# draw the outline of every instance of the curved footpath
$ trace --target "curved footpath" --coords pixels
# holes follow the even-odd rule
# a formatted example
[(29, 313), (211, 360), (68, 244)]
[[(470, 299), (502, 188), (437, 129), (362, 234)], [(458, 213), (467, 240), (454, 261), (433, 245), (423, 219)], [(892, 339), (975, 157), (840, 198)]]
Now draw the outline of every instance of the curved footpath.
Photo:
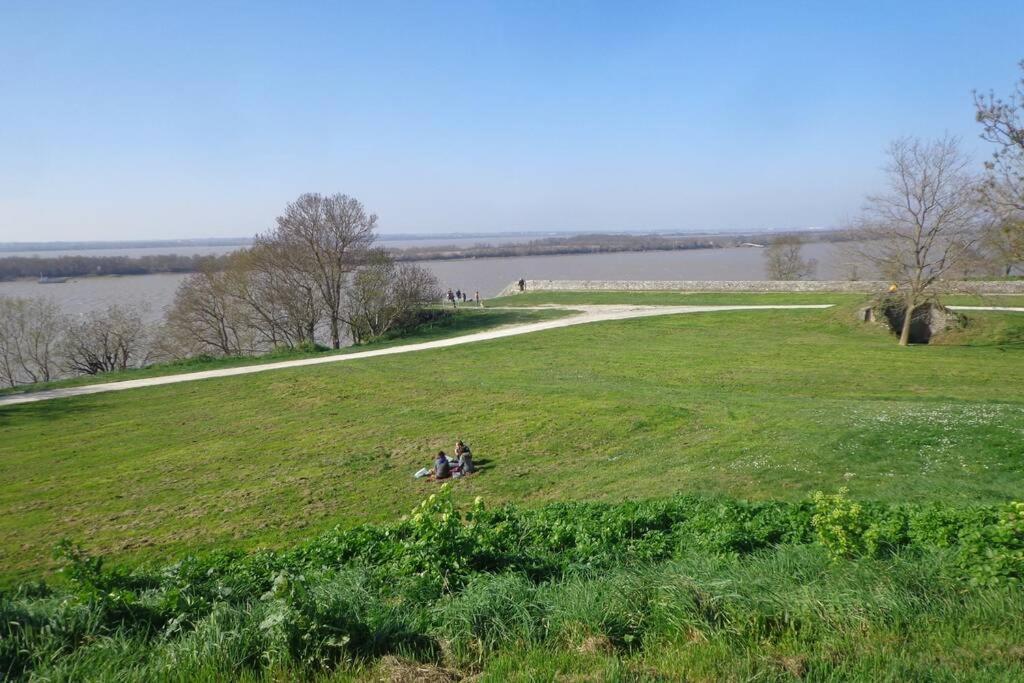
[(515, 310), (542, 309), (578, 310), (579, 314), (542, 322), (503, 326), (481, 332), (438, 340), (392, 347), (383, 349), (212, 370), (63, 388), (20, 394), (0, 396), (0, 407), (47, 400), (213, 378), (224, 377), (329, 363), (345, 362), (374, 357), (449, 347), (594, 322), (674, 314), (738, 310), (779, 309), (823, 309), (832, 305), (700, 306), (649, 306), (603, 305), (519, 307)]
[[(639, 306), (617, 305), (541, 306), (532, 308), (560, 309), (578, 311), (577, 315), (542, 322), (503, 326), (487, 331), (427, 342), (392, 347), (383, 349), (221, 369), (63, 388), (28, 393), (0, 396), (0, 407), (77, 396), (215, 378), (226, 377), (298, 367), (352, 361), (366, 358), (449, 347), (589, 323), (666, 315), (743, 310), (820, 309), (830, 308), (832, 304), (815, 305), (727, 305), (705, 306)], [(1024, 308), (984, 307), (964, 307), (951, 307), (960, 310), (1000, 310), (1024, 312)]]

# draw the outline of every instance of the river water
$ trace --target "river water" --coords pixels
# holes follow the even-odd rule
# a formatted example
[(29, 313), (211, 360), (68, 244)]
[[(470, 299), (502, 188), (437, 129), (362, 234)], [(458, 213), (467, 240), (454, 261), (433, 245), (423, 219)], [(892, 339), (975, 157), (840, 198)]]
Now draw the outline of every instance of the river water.
[[(445, 288), (462, 289), (472, 295), (477, 289), (484, 298), (494, 296), (510, 283), (522, 277), (528, 279), (702, 280), (765, 280), (763, 249), (753, 248), (722, 248), (652, 252), (511, 257), (418, 262), (433, 271)], [(41, 296), (53, 299), (67, 312), (76, 314), (117, 303), (143, 306), (151, 320), (159, 320), (173, 299), (176, 288), (187, 274), (154, 274), (150, 275), (76, 278), (65, 283), (40, 284), (32, 280), (0, 282), (0, 296), (33, 297)], [(803, 255), (818, 260), (817, 279), (846, 279), (848, 273), (840, 253), (832, 243), (811, 243), (804, 246)]]
[[(215, 245), (185, 245), (133, 247), (98, 247), (67, 249), (52, 249), (12, 251), (0, 249), (0, 257), (37, 257), (55, 258), (63, 256), (92, 256), (99, 257), (122, 256), (136, 257), (174, 254), (186, 256), (199, 255), (222, 255), (242, 248), (246, 245)], [(377, 238), (377, 243), (385, 248), (399, 249), (418, 247), (450, 246), (463, 248), (484, 245), (494, 246), (529, 241), (521, 236), (515, 237), (498, 236), (494, 237), (448, 237), (400, 238), (383, 236)], [(538, 235), (532, 239), (541, 239), (549, 235)], [(553, 232), (552, 237), (560, 234)]]

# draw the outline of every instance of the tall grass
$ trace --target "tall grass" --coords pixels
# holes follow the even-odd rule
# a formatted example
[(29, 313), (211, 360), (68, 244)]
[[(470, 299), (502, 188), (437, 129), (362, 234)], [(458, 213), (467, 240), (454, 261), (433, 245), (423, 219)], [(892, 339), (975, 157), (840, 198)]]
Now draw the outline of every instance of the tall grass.
[(556, 505), (536, 511), (513, 508), (457, 510), (445, 494), (427, 500), (400, 524), (333, 532), (288, 551), (189, 557), (171, 566), (131, 570), (109, 567), (67, 545), (66, 582), (51, 586), (31, 582), (0, 595), (0, 676), (14, 680), (266, 680), (380, 676), (384, 667), (406, 667), (405, 676), (549, 679), (567, 672), (623, 679), (748, 677), (1009, 679), (1024, 674), (1024, 621), (1024, 591), (1020, 591), (1020, 509), (918, 509), (855, 503), (842, 496), (821, 496), (804, 505), (686, 498), (615, 505)]

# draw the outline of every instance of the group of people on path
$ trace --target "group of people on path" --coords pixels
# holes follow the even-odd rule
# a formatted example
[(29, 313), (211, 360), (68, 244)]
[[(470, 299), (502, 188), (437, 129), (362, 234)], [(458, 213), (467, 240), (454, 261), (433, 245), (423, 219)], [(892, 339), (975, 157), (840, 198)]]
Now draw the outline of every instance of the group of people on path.
[[(449, 302), (456, 308), (457, 308), (459, 302), (466, 303), (468, 299), (468, 292), (457, 289), (453, 292), (449, 287), (446, 297)], [(479, 307), (483, 306), (479, 291), (476, 290), (473, 299)]]
[(423, 468), (414, 475), (416, 478), (428, 477), (434, 480), (457, 478), (473, 473), (476, 469), (470, 448), (459, 438), (455, 443), (454, 457), (449, 457), (443, 450), (439, 451), (434, 461), (432, 468)]
[[(457, 308), (459, 303), (467, 303), (469, 300), (469, 293), (460, 289), (454, 289), (448, 288), (445, 298), (454, 308)], [(484, 306), (483, 302), (480, 296), (479, 290), (476, 290), (472, 299), (480, 308)], [(526, 282), (525, 278), (520, 278), (516, 284), (520, 292), (526, 291)]]

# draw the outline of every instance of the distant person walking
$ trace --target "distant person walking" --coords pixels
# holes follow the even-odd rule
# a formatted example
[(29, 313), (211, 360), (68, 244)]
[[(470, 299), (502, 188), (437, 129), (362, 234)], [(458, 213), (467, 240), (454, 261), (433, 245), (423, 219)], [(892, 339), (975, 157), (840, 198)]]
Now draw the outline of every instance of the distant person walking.
[(462, 294), (461, 290), (457, 289), (456, 288), (455, 295), (455, 299), (461, 302), (462, 298)]
[(478, 290), (477, 291), (476, 289), (474, 298), (476, 303), (477, 303), (478, 307), (483, 307), (483, 303), (481, 299), (480, 294)]
[(447, 299), (453, 306), (453, 308), (458, 308), (455, 300), (455, 295), (450, 288), (447, 293)]
[(524, 292), (526, 287), (526, 282), (524, 278), (520, 278), (518, 282), (518, 287), (520, 292)]

